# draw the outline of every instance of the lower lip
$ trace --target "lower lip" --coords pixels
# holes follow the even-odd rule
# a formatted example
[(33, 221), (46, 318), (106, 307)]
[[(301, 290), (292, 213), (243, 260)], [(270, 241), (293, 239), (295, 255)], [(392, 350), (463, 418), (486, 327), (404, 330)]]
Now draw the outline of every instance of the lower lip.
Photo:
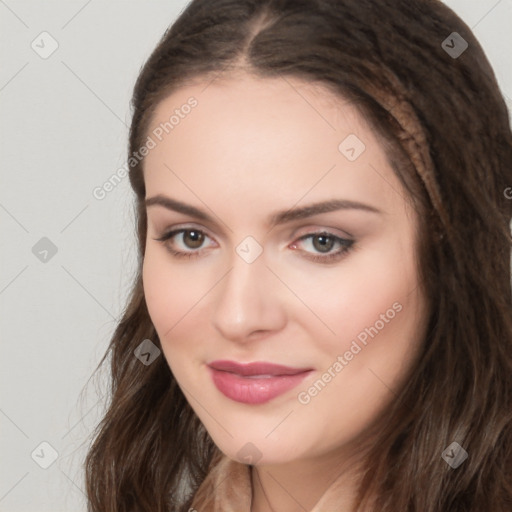
[(248, 404), (259, 404), (267, 402), (297, 386), (312, 371), (308, 371), (293, 375), (274, 376), (265, 378), (255, 378), (245, 377), (229, 372), (217, 370), (209, 367), (213, 381), (218, 390), (227, 397), (235, 401)]

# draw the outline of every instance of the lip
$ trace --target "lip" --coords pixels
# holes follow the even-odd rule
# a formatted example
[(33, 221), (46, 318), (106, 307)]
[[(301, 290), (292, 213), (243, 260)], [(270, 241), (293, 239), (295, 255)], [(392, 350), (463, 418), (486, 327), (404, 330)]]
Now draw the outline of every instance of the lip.
[(210, 363), (207, 365), (216, 370), (227, 371), (242, 376), (266, 375), (275, 376), (295, 375), (296, 374), (311, 370), (311, 368), (297, 368), (266, 362), (239, 363), (234, 361), (224, 360), (217, 360)]
[(267, 362), (256, 362), (245, 364), (224, 360), (220, 360), (207, 364), (213, 381), (219, 391), (229, 398), (235, 401), (248, 404), (259, 404), (267, 402), (297, 386), (303, 379), (313, 371), (311, 368), (295, 368)]

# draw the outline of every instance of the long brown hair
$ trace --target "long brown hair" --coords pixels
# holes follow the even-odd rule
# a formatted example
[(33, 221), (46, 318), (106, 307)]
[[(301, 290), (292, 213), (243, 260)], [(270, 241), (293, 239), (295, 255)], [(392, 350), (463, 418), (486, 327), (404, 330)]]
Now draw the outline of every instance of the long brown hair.
[[(208, 80), (242, 71), (261, 77), (293, 77), (321, 84), (356, 105), (382, 140), (390, 161), (420, 216), (421, 226), (417, 239), (420, 271), (429, 307), (426, 333), (417, 362), (407, 382), (379, 422), (379, 440), (368, 457), (361, 483), (358, 504), (383, 512), (504, 512), (512, 510), (512, 295), (510, 274), (512, 199), (512, 138), (507, 108), (485, 54), (467, 25), (438, 0), (194, 0), (167, 31), (139, 74), (132, 98), (133, 115), (129, 141), (129, 157), (145, 144), (154, 110), (167, 95), (196, 79)], [(111, 377), (108, 410), (96, 430), (85, 464), (89, 512), (186, 511), (196, 490), (220, 454), (179, 388), (163, 356), (146, 367), (133, 354), (145, 338), (161, 345), (146, 308), (141, 276), (146, 234), (145, 192), (142, 160), (131, 167), (130, 179), (136, 198), (139, 268), (126, 309), (99, 367), (110, 358)], [(468, 459), (454, 470), (440, 456), (454, 440), (468, 452)], [(464, 49), (463, 39), (469, 46), (457, 56), (449, 48)]]

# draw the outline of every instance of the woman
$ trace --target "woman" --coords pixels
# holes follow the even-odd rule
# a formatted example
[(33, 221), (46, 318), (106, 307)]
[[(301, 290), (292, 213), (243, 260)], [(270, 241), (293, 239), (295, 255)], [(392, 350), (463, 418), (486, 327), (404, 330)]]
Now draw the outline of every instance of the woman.
[(512, 298), (510, 281), (512, 144), (508, 113), (487, 58), (468, 27), (442, 2), (427, 0), (194, 0), (166, 33), (143, 68), (135, 86), (130, 141), (130, 181), (136, 194), (140, 267), (127, 308), (111, 342), (112, 397), (85, 463), (89, 511), (373, 511), (463, 512), (512, 510)]

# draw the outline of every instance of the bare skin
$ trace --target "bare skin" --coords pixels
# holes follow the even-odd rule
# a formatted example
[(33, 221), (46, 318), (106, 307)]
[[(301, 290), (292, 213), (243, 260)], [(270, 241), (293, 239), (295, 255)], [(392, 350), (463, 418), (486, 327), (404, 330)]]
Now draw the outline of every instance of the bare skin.
[[(290, 79), (260, 79), (245, 76), (186, 86), (160, 103), (149, 130), (168, 120), (173, 111), (193, 95), (199, 104), (147, 155), (144, 166), (147, 199), (162, 195), (195, 207), (211, 217), (204, 219), (155, 204), (148, 206), (148, 231), (143, 271), (144, 288), (149, 311), (162, 345), (165, 358), (189, 402), (219, 448), (231, 458), (240, 460), (240, 450), (250, 442), (259, 450), (252, 475), (253, 493), (252, 512), (291, 512), (311, 510), (335, 478), (342, 480), (345, 497), (338, 510), (351, 511), (358, 474), (355, 468), (362, 455), (360, 435), (394, 396), (415, 356), (419, 343), (425, 304), (418, 277), (414, 238), (418, 219), (385, 156), (378, 139), (355, 108), (320, 87)], [(206, 364), (219, 358), (241, 362), (264, 361), (313, 370), (299, 386), (263, 404), (240, 403), (225, 396), (214, 385)], [(343, 208), (285, 221), (272, 226), (269, 220), (273, 214), (338, 199), (360, 203), (369, 208)], [(164, 242), (156, 239), (177, 228), (189, 229)], [(263, 250), (250, 264), (240, 255)], [(236, 250), (248, 236), (253, 237), (243, 254)], [(354, 133), (366, 148), (352, 138), (339, 149), (340, 143)]]

